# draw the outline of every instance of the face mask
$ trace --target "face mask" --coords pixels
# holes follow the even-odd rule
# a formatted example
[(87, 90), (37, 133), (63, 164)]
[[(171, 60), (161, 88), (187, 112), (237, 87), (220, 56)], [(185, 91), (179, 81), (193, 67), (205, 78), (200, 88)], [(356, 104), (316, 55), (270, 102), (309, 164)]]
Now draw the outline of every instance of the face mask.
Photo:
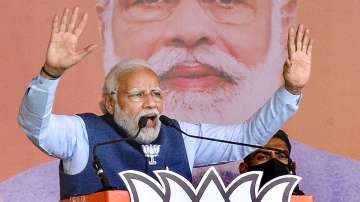
[(276, 177), (288, 174), (290, 174), (289, 170), (288, 165), (285, 164), (274, 158), (262, 164), (261, 164), (249, 167), (249, 171), (263, 171), (263, 175), (261, 180), (260, 187), (261, 187), (267, 182)]

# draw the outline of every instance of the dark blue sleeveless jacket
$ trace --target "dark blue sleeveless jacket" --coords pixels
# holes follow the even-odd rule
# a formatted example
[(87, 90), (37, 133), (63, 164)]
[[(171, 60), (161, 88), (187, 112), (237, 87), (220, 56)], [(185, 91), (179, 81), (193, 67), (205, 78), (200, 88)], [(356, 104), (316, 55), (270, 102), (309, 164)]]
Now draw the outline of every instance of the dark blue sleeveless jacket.
[[(122, 190), (126, 190), (126, 186), (122, 181), (118, 173), (126, 170), (136, 170), (147, 174), (155, 179), (154, 170), (163, 170), (168, 167), (170, 170), (179, 174), (191, 181), (191, 175), (184, 143), (182, 136), (179, 132), (162, 124), (159, 136), (152, 144), (161, 144), (159, 156), (155, 158), (157, 165), (148, 165), (149, 160), (145, 157), (140, 145), (132, 141), (124, 142), (98, 147), (97, 154), (104, 168), (104, 171), (109, 180), (111, 186)], [(79, 174), (73, 175), (68, 175), (63, 172), (62, 162), (60, 162), (59, 174), (60, 178), (60, 196), (62, 200), (76, 195), (83, 195), (99, 191), (102, 187), (100, 180), (96, 174), (95, 170), (92, 166), (93, 157), (92, 150), (95, 144), (107, 141), (124, 138), (126, 137), (124, 130), (117, 126), (109, 115), (105, 115), (100, 117), (94, 114), (79, 114), (85, 123), (89, 142), (89, 158), (86, 167)]]

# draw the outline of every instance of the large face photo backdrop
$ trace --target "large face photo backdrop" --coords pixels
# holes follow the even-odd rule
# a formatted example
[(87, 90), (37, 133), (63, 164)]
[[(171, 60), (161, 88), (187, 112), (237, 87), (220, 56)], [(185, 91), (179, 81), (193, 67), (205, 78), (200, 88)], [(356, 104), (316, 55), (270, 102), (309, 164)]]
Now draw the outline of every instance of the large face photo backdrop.
[[(98, 49), (65, 74), (59, 83), (53, 112), (57, 114), (73, 114), (83, 112), (94, 112), (101, 114), (100, 107), (102, 83), (107, 72), (118, 62), (130, 58), (142, 58), (149, 62), (161, 80), (161, 87), (165, 94), (165, 114), (178, 120), (195, 123), (234, 124), (247, 120), (283, 85), (282, 70), (284, 61), (287, 56), (287, 34), (289, 27), (302, 23), (311, 29), (311, 35), (315, 39), (311, 78), (302, 95), (300, 111), (282, 128), (289, 134), (293, 144), (292, 157), (297, 163), (297, 174), (303, 178), (299, 185), (306, 194), (314, 195), (317, 201), (358, 201), (360, 170), (359, 128), (360, 114), (355, 106), (360, 100), (360, 91), (358, 85), (360, 40), (357, 20), (360, 16), (358, 2), (354, 0), (344, 2), (333, 0), (306, 1), (302, 0), (153, 0), (83, 0), (54, 2), (29, 0), (26, 4), (19, 1), (0, 2), (3, 9), (1, 21), (4, 28), (0, 38), (2, 42), (0, 63), (2, 68), (0, 86), (3, 97), (1, 101), (1, 159), (2, 165), (0, 177), (0, 201), (23, 201), (30, 198), (36, 199), (41, 197), (44, 201), (58, 201), (58, 161), (44, 154), (34, 146), (17, 124), (17, 115), (22, 97), (32, 78), (37, 76), (44, 61), (53, 15), (62, 13), (63, 8), (79, 5), (82, 12), (89, 12), (89, 21), (80, 42), (81, 48), (90, 43), (97, 43)], [(239, 175), (236, 162), (217, 167), (227, 180)], [(195, 169), (193, 173), (195, 178), (203, 173), (203, 169)]]

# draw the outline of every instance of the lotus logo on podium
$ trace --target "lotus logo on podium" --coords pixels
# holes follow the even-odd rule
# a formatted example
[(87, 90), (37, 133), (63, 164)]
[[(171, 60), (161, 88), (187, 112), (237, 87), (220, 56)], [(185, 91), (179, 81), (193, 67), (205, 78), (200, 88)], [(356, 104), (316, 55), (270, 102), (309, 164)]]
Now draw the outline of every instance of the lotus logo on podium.
[(259, 188), (262, 175), (262, 171), (253, 171), (242, 174), (236, 178), (226, 187), (215, 168), (211, 167), (204, 175), (196, 189), (195, 189), (191, 183), (181, 176), (169, 170), (164, 170), (154, 171), (159, 181), (158, 182), (146, 174), (136, 171), (130, 170), (119, 173), (120, 176), (125, 183), (130, 194), (131, 201), (136, 202), (223, 202), (289, 202), (294, 189), (301, 179), (299, 176), (291, 175), (286, 175), (275, 178), (267, 183), (260, 189)]

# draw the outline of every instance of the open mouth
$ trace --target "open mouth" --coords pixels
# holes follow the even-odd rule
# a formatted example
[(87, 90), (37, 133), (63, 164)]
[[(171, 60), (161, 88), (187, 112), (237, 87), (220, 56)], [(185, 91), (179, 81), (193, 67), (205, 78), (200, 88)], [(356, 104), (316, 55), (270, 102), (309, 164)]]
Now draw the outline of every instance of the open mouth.
[(151, 114), (143, 116), (147, 118), (146, 127), (155, 128), (157, 121), (157, 117), (159, 117), (155, 114)]
[(181, 90), (202, 90), (211, 89), (216, 87), (220, 87), (224, 85), (233, 83), (232, 79), (223, 72), (216, 69), (208, 65), (195, 62), (187, 62), (175, 66), (160, 76), (161, 81), (163, 85), (172, 89)]

